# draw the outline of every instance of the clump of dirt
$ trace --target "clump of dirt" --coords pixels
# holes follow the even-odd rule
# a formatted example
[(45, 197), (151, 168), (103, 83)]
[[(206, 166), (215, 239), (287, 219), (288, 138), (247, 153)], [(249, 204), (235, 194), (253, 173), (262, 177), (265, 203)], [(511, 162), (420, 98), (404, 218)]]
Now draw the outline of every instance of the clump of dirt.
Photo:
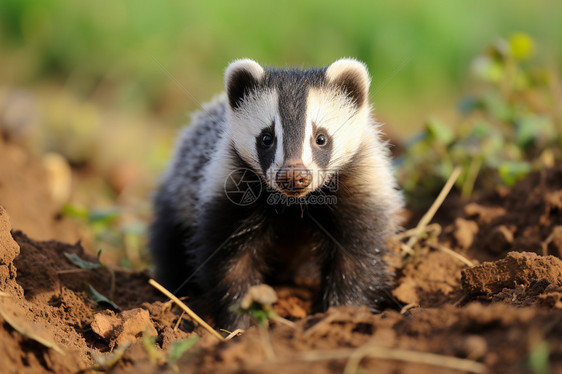
[(465, 291), (471, 294), (482, 294), (489, 295), (497, 293), (506, 288), (514, 288), (520, 285), (527, 286), (542, 279), (554, 284), (562, 284), (562, 260), (553, 256), (539, 256), (534, 253), (520, 252), (511, 252), (504, 258), (494, 262), (489, 262), (462, 271), (462, 285)]
[(424, 307), (433, 307), (441, 305), (454, 299), (461, 297), (460, 291), (461, 271), (465, 265), (461, 262), (454, 259), (449, 255), (445, 253), (437, 251), (432, 251), (426, 247), (423, 256), (420, 260), (405, 265), (402, 270), (398, 285), (392, 292), (393, 296), (403, 303), (411, 305), (418, 305)]
[[(268, 329), (252, 328), (231, 340), (222, 342), (194, 325), (148, 284), (150, 273), (115, 269), (115, 290), (108, 269), (80, 269), (64, 255), (72, 254), (91, 262), (97, 262), (96, 257), (86, 254), (79, 242), (36, 241), (20, 231), (12, 232), (6, 211), (0, 207), (0, 349), (3, 353), (2, 370), (9, 373), (42, 372), (72, 373), (90, 368), (124, 349), (111, 373), (173, 372), (168, 356), (174, 349), (176, 341), (198, 335), (200, 340), (175, 364), (181, 372), (268, 372), (323, 373), (368, 371), (413, 373), (562, 371), (562, 167), (532, 174), (511, 190), (500, 189), (492, 195), (447, 211), (441, 217), (449, 217), (441, 231), (436, 229), (419, 243), (400, 270), (393, 293), (398, 308), (374, 315), (364, 307), (338, 307), (321, 314), (310, 315), (311, 290), (304, 287), (276, 287), (279, 300), (274, 306), (276, 313), (295, 322), (272, 321)], [(118, 307), (95, 303), (84, 290), (90, 286), (113, 301)], [(14, 182), (15, 178), (1, 180), (0, 186)]]

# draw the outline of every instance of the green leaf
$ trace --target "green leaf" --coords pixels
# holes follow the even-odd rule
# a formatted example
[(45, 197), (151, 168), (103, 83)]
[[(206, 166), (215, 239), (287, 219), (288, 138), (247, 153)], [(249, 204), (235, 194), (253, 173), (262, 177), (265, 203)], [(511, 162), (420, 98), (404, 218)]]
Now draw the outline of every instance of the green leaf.
[(511, 121), (513, 117), (513, 109), (505, 99), (501, 96), (496, 93), (491, 91), (483, 95), (482, 99), (485, 109), (485, 111), (495, 119), (507, 122)]
[(93, 288), (90, 284), (88, 284), (86, 290), (86, 292), (90, 298), (94, 301), (99, 304), (104, 303), (109, 305), (116, 310), (120, 311), (121, 309), (118, 305), (113, 302)]
[(169, 364), (174, 365), (183, 355), (186, 352), (198, 341), (198, 335), (194, 335), (188, 338), (178, 341), (172, 343), (168, 355), (168, 360)]
[(512, 161), (506, 161), (501, 164), (498, 169), (499, 175), (505, 185), (509, 186), (513, 186), (517, 181), (521, 179), (530, 172), (531, 166), (526, 162), (520, 161), (522, 162)]
[(540, 142), (546, 143), (556, 138), (556, 130), (554, 125), (550, 118), (544, 116), (534, 115), (527, 115), (519, 120), (516, 124), (516, 141), (519, 147), (526, 149), (536, 145)]
[[(74, 264), (79, 267), (83, 269), (98, 269), (104, 267), (101, 263), (94, 263), (81, 259), (77, 254), (64, 252), (65, 257), (71, 261)], [(98, 261), (99, 259), (99, 253), (98, 255)]]
[(88, 219), (89, 215), (89, 213), (87, 209), (79, 206), (68, 203), (65, 203), (61, 209), (61, 214), (64, 216), (81, 219)]
[(485, 121), (481, 120), (480, 120), (473, 125), (472, 134), (476, 137), (480, 139), (483, 139), (491, 135), (492, 130), (491, 129), (493, 125)]
[(110, 274), (111, 281), (110, 286), (110, 292), (113, 294), (115, 287), (115, 274), (113, 270), (101, 261), (101, 250), (99, 250), (97, 254), (97, 258), (99, 263), (94, 263), (81, 259), (77, 254), (64, 252), (64, 254), (72, 263), (81, 268), (90, 270), (95, 269), (103, 269), (107, 270)]
[(452, 129), (447, 125), (435, 119), (431, 119), (426, 125), (426, 129), (430, 137), (439, 143), (445, 145), (449, 145), (454, 139), (454, 133)]
[(95, 210), (91, 211), (88, 217), (91, 223), (96, 223), (102, 225), (109, 225), (115, 221), (119, 216), (120, 213), (118, 208), (111, 208), (109, 209), (105, 209)]

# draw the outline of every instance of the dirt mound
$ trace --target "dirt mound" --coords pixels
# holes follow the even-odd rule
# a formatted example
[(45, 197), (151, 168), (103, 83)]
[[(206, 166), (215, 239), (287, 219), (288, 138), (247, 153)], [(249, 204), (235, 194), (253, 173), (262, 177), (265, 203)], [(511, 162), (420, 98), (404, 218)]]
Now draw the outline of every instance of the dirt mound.
[[(56, 241), (36, 242), (20, 232), (10, 233), (10, 223), (6, 211), (0, 207), (0, 318), (3, 322), (0, 326), (0, 349), (7, 353), (3, 362), (3, 372), (11, 373), (53, 371), (58, 373), (75, 372), (93, 365), (92, 355), (108, 351), (111, 347), (92, 331), (94, 322), (99, 313), (108, 313), (107, 308), (92, 301), (84, 291), (86, 285), (90, 285), (103, 294), (110, 294), (110, 275), (105, 269), (85, 270), (76, 267), (66, 258), (65, 253), (75, 254), (86, 260), (97, 261), (93, 257), (85, 254), (80, 244), (69, 245)], [(142, 310), (148, 315), (147, 309), (138, 309), (142, 304), (162, 299), (148, 283), (147, 273), (133, 273), (116, 271), (116, 286), (112, 300), (123, 308)], [(122, 335), (130, 334), (135, 329), (130, 326), (120, 326)], [(131, 321), (134, 312), (128, 310), (124, 320)], [(142, 326), (141, 334), (147, 326)], [(167, 327), (172, 321), (166, 321)], [(177, 318), (172, 313), (171, 318)]]
[(11, 227), (9, 218), (5, 209), (0, 205), (0, 291), (1, 291), (9, 295), (19, 296), (19, 297), (23, 296), (23, 291), (19, 285), (15, 282), (16, 274), (16, 269), (13, 263), (14, 259), (19, 255), (20, 249), (16, 242), (14, 241), (10, 232)]
[[(85, 270), (74, 265), (64, 253), (95, 263), (97, 259), (86, 254), (79, 243), (67, 244), (56, 241), (35, 241), (18, 231), (11, 233), (7, 213), (0, 208), (0, 347), (3, 351), (3, 372), (74, 372), (88, 368), (122, 350), (123, 354), (111, 371), (116, 373), (173, 372), (165, 359), (174, 346), (173, 342), (197, 334), (201, 339), (176, 363), (181, 372), (268, 372), (323, 373), (369, 371), (384, 373), (515, 372), (562, 372), (562, 262), (560, 258), (562, 168), (532, 174), (512, 190), (500, 190), (493, 195), (467, 205), (441, 230), (429, 235), (401, 269), (393, 295), (401, 311), (388, 310), (376, 316), (360, 306), (334, 308), (322, 314), (310, 315), (311, 291), (292, 287), (276, 288), (280, 299), (274, 308), (280, 315), (294, 321), (294, 325), (273, 322), (266, 332), (255, 327), (227, 342), (222, 342), (198, 328), (147, 284), (149, 273), (115, 269), (115, 287), (112, 291), (110, 272), (103, 268)], [(95, 303), (84, 290), (90, 286), (112, 300), (118, 307)]]
[[(55, 192), (49, 187), (53, 177), (48, 171), (48, 167), (22, 148), (0, 138), (0, 204), (9, 211), (12, 224), (14, 228), (23, 231), (35, 239), (42, 240), (56, 239), (67, 242), (73, 242), (79, 240), (79, 232), (75, 224), (67, 218), (63, 217), (59, 214), (60, 208), (53, 196)], [(62, 182), (70, 183), (70, 180)]]
[(462, 271), (462, 284), (464, 289), (471, 294), (485, 294), (489, 295), (499, 292), (505, 288), (516, 288), (519, 284), (527, 287), (531, 284), (543, 279), (548, 282), (555, 284), (562, 284), (562, 260), (553, 256), (542, 257), (532, 253), (526, 253), (510, 252), (507, 257), (498, 261), (485, 263)]
[[(360, 361), (360, 368), (366, 372), (392, 372), (419, 373), (456, 372), (453, 367), (461, 371), (478, 372), (486, 367), (492, 372), (516, 372), (523, 369), (528, 348), (529, 336), (534, 329), (545, 333), (541, 338), (557, 340), (562, 330), (560, 323), (562, 318), (559, 314), (557, 321), (543, 322), (551, 315), (544, 310), (522, 309), (500, 304), (490, 306), (474, 303), (461, 308), (450, 306), (439, 308), (415, 309), (405, 314), (390, 312), (374, 315), (364, 308), (343, 307), (330, 309), (327, 313), (306, 318), (297, 322), (294, 328), (278, 324), (271, 329), (269, 337), (276, 357), (268, 360), (263, 347), (263, 339), (257, 330), (251, 328), (242, 339), (200, 350), (193, 363), (193, 371), (236, 372), (242, 371), (272, 373), (284, 372), (297, 373), (341, 373), (355, 366), (350, 358), (354, 354)], [(440, 356), (433, 356), (427, 361), (418, 360), (415, 352), (431, 352)], [(442, 356), (465, 358), (446, 365), (447, 359)]]

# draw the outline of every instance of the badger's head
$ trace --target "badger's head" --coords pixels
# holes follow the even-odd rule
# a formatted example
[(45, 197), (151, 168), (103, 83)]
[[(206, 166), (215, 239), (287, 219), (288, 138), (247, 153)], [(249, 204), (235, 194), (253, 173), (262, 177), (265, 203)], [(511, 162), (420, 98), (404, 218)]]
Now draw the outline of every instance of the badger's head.
[(326, 68), (305, 70), (265, 69), (253, 60), (244, 59), (233, 62), (226, 70), (225, 81), (228, 100), (229, 132), (234, 151), (260, 175), (270, 187), (290, 196), (303, 196), (322, 187), (343, 167), (352, 160), (365, 136), (369, 121), (370, 109), (368, 99), (370, 79), (365, 65), (353, 59), (340, 59)]

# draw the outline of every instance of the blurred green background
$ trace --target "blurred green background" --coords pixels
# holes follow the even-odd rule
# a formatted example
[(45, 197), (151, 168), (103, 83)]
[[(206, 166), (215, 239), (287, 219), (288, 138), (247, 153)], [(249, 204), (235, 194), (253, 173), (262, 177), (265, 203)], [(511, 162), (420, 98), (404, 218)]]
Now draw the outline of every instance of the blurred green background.
[[(135, 247), (150, 217), (149, 194), (168, 160), (177, 130), (188, 122), (187, 115), (223, 89), (223, 72), (228, 63), (237, 58), (250, 57), (265, 65), (306, 67), (327, 65), (340, 57), (354, 57), (367, 63), (373, 78), (371, 93), (377, 114), (393, 137), (404, 140), (425, 128), (425, 140), (419, 144), (410, 160), (418, 160), (420, 155), (436, 149), (433, 142), (440, 141), (443, 149), (431, 162), (449, 158), (449, 166), (439, 172), (444, 179), (452, 167), (449, 148), (459, 147), (452, 132), (445, 128), (462, 120), (457, 106), (467, 92), (474, 92), (482, 82), (475, 78), (475, 57), (484, 55), (491, 44), (501, 51), (502, 41), (518, 33), (531, 38), (524, 59), (530, 58), (557, 78), (562, 68), (562, 2), (554, 0), (447, 1), (443, 0), (395, 1), (237, 1), (132, 1), (2, 0), (0, 6), (0, 119), (4, 128), (39, 154), (52, 150), (64, 156), (73, 167), (74, 183), (71, 208), (66, 207), (66, 213), (87, 219), (101, 217), (100, 233), (117, 218), (128, 223), (120, 226), (122, 232), (132, 232)], [(514, 103), (511, 92), (483, 100), (485, 106), (509, 110), (514, 116), (493, 115), (492, 122), (479, 122), (481, 139), (490, 137), (490, 133), (481, 129), (498, 120), (514, 124), (522, 119), (527, 121), (527, 138), (537, 135), (528, 128), (544, 122), (541, 109), (528, 121), (528, 107)], [(488, 72), (504, 74), (493, 82), (511, 80), (510, 68), (523, 60), (508, 54), (499, 59), (488, 53)], [(529, 90), (537, 85), (536, 74), (529, 70), (523, 73)], [(418, 177), (405, 181), (414, 191), (427, 173), (424, 169)], [(505, 146), (497, 141), (491, 151), (477, 155), (489, 159)], [(410, 173), (421, 170), (416, 162), (406, 162), (401, 170)], [(482, 165), (482, 159), (472, 166), (472, 185)], [(106, 214), (89, 213), (92, 208), (109, 207)], [(557, 120), (551, 115), (545, 128), (551, 129)], [(462, 150), (459, 163), (473, 157)], [(514, 160), (520, 160), (522, 151), (518, 148)], [(556, 95), (548, 95), (547, 102), (556, 101)], [(540, 87), (552, 86), (548, 78)], [(128, 210), (132, 219), (122, 219)], [(465, 122), (464, 126), (472, 129), (472, 122)], [(504, 159), (493, 163), (496, 169)], [(122, 207), (117, 213), (112, 206)]]
[[(497, 37), (505, 37), (514, 32), (524, 32), (540, 42), (541, 49), (536, 52), (550, 64), (560, 63), (562, 40), (562, 3), (558, 1), (445, 1), (439, 0), (409, 1), (285, 1), (281, 3), (268, 1), (180, 1), (150, 2), (102, 0), (94, 2), (5, 0), (0, 3), (0, 77), (3, 84), (17, 86), (58, 85), (82, 98), (123, 110), (153, 114), (162, 120), (162, 126), (178, 126), (185, 121), (184, 113), (198, 108), (198, 102), (204, 102), (222, 89), (222, 73), (228, 62), (241, 57), (251, 57), (264, 64), (286, 66), (323, 66), (343, 56), (353, 56), (367, 63), (373, 77), (372, 97), (383, 118), (408, 135), (436, 110), (450, 111), (467, 82), (468, 68), (472, 58)], [(159, 65), (160, 64), (194, 96), (184, 94)]]

